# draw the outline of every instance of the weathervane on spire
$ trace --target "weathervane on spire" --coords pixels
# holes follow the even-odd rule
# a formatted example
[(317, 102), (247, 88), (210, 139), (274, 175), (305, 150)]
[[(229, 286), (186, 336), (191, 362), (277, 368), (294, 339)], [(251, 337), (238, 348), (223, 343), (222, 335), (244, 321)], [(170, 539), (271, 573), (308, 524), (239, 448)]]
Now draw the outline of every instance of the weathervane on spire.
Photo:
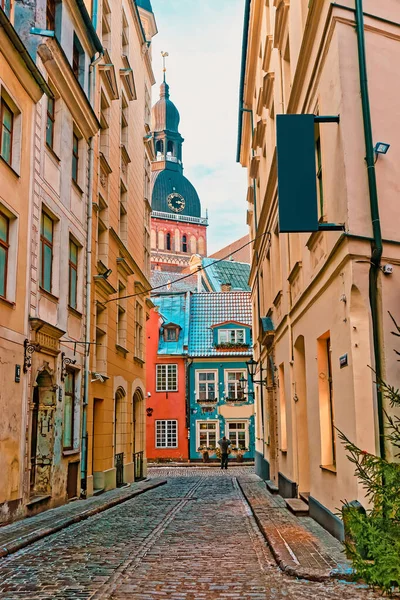
[(161, 51), (161, 55), (163, 59), (163, 77), (164, 83), (166, 80), (166, 74), (165, 76), (166, 70), (166, 59), (169, 55), (169, 53), (167, 52)]

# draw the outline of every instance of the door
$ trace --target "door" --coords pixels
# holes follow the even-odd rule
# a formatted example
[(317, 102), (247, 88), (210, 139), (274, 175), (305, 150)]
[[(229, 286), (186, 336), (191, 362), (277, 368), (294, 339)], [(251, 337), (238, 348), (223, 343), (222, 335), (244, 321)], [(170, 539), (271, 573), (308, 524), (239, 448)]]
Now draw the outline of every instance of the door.
[(69, 499), (76, 498), (78, 494), (78, 478), (79, 462), (68, 463), (67, 486), (67, 498)]

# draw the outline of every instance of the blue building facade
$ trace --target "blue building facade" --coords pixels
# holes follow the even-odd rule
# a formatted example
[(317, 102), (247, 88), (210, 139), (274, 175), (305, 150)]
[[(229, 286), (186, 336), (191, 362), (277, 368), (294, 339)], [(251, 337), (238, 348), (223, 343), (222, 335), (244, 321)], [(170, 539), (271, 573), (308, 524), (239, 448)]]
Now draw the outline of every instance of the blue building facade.
[[(224, 435), (232, 441), (233, 455), (242, 455), (244, 459), (254, 459), (255, 444), (254, 421), (254, 397), (251, 383), (246, 383), (244, 391), (242, 379), (248, 380), (246, 363), (252, 356), (251, 321), (251, 307), (250, 292), (213, 292), (193, 294), (191, 298), (190, 312), (188, 383), (190, 454), (190, 460), (199, 460), (203, 457), (200, 448), (216, 448), (218, 440)], [(216, 455), (211, 449), (209, 453), (211, 458)]]

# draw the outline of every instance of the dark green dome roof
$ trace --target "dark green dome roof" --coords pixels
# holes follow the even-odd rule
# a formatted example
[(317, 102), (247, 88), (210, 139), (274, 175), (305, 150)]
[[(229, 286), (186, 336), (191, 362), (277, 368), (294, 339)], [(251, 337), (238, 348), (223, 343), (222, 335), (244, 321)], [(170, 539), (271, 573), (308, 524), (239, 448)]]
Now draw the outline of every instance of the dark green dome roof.
[(164, 81), (160, 87), (160, 100), (153, 106), (152, 113), (152, 118), (153, 122), (152, 127), (153, 132), (163, 131), (178, 132), (178, 130), (180, 119), (179, 111), (169, 98), (169, 85)]
[(198, 195), (194, 187), (186, 177), (181, 172), (166, 169), (153, 173), (152, 209), (156, 211), (173, 214), (177, 214), (169, 208), (167, 201), (168, 195), (174, 192), (179, 193), (185, 199), (185, 208), (178, 214), (186, 216), (201, 217), (201, 207)]

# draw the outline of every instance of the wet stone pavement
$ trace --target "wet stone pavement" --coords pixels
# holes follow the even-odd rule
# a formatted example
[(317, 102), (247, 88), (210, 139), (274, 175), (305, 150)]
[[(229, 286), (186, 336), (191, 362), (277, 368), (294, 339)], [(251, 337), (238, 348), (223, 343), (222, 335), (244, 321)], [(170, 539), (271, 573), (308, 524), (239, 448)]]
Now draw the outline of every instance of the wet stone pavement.
[(346, 600), (365, 600), (380, 597), (370, 591), (353, 583), (314, 583), (289, 577), (279, 570), (262, 537), (234, 476), (243, 475), (243, 469), (231, 469), (224, 473), (216, 469), (193, 469), (179, 470), (152, 469), (149, 475), (168, 479), (168, 484), (155, 489), (46, 538), (0, 561), (0, 599), (5, 600), (45, 600), (72, 599), (117, 600), (169, 598), (177, 600), (192, 599), (313, 600), (337, 599)]

